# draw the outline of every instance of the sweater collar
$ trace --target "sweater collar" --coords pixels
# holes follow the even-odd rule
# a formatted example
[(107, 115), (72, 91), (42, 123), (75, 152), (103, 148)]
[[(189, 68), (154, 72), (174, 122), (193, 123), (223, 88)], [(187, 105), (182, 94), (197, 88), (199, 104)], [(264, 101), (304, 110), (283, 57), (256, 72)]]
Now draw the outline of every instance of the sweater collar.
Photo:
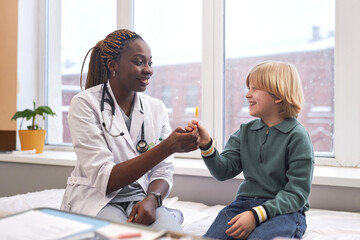
[[(273, 128), (275, 128), (281, 132), (286, 133), (290, 132), (293, 128), (299, 124), (300, 124), (297, 120), (296, 118), (286, 118), (285, 120), (278, 124), (272, 127)], [(253, 130), (258, 130), (267, 126), (261, 119), (257, 119), (251, 127), (250, 129)]]

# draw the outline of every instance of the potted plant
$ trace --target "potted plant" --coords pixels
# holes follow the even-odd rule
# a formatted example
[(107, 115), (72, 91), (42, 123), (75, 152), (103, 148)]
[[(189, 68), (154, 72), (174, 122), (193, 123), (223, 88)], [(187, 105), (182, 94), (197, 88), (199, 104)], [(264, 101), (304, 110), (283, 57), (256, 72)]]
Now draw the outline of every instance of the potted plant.
[(25, 111), (17, 111), (14, 115), (11, 120), (16, 120), (19, 118), (23, 118), (20, 125), (20, 129), (22, 125), (24, 119), (29, 120), (31, 119), (31, 125), (27, 126), (27, 130), (18, 130), (21, 146), (21, 150), (31, 150), (35, 149), (37, 153), (42, 153), (44, 147), (46, 130), (41, 129), (35, 122), (36, 116), (41, 116), (44, 120), (46, 114), (53, 116), (56, 115), (49, 106), (42, 106), (36, 107), (36, 104), (34, 100), (33, 104), (34, 110), (28, 109), (23, 110)]

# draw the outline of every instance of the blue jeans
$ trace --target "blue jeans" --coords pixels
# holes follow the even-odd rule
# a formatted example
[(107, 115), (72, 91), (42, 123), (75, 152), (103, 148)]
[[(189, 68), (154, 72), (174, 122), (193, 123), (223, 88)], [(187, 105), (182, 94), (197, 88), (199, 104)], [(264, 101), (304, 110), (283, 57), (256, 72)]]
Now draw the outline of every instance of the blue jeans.
[[(128, 217), (133, 207), (136, 202), (125, 202), (127, 203), (113, 204), (107, 204), (97, 215), (97, 217), (116, 222), (127, 222)], [(177, 218), (178, 218), (172, 211), (172, 209), (164, 208), (166, 207), (162, 206), (156, 209), (156, 221), (149, 226), (158, 229), (164, 229), (177, 232), (183, 232), (183, 231)], [(181, 214), (182, 217), (182, 213)]]
[[(296, 212), (277, 216), (269, 219), (264, 222), (254, 229), (247, 239), (256, 240), (270, 240), (276, 237), (301, 238), (305, 232), (306, 228), (306, 217), (302, 209)], [(228, 236), (225, 232), (230, 226), (227, 224), (230, 219), (241, 213), (251, 209), (256, 206), (262, 205), (262, 204), (269, 199), (258, 198), (254, 198), (240, 197), (235, 200), (229, 205), (222, 209), (204, 236), (208, 238), (233, 240), (234, 238)]]

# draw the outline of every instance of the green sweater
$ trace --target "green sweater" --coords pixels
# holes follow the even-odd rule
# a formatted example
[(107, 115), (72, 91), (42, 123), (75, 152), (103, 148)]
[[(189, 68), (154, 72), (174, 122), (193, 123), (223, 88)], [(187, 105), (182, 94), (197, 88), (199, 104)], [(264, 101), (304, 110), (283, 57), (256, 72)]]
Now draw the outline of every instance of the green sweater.
[(309, 203), (308, 201), (313, 173), (314, 159), (313, 147), (309, 136), (305, 128), (294, 118), (288, 118), (279, 124), (270, 128), (260, 119), (254, 120), (246, 124), (241, 125), (239, 130), (232, 135), (226, 144), (224, 150), (220, 155), (216, 148), (214, 154), (208, 157), (203, 157), (205, 163), (213, 176), (220, 181), (226, 180), (234, 177), (242, 172), (245, 178), (238, 188), (237, 196), (256, 197), (261, 197), (270, 199), (262, 205), (265, 209), (269, 218), (279, 215), (297, 211), (303, 207), (305, 211), (309, 209)]

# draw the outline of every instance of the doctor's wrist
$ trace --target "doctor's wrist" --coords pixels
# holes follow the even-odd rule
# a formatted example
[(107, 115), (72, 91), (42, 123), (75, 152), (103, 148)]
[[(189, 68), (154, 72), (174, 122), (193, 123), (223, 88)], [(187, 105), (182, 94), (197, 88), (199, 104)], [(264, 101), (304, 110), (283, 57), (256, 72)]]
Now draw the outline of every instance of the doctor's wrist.
[(171, 145), (170, 145), (167, 139), (164, 139), (154, 147), (149, 150), (154, 151), (153, 154), (157, 156), (153, 159), (157, 158), (155, 159), (161, 160), (161, 161), (175, 153), (171, 150)]
[(175, 152), (176, 151), (172, 150), (171, 143), (170, 143), (168, 138), (164, 139), (159, 145), (161, 148), (162, 154), (163, 152), (166, 156), (166, 157), (171, 155), (175, 153)]
[(156, 207), (161, 207), (162, 205), (162, 197), (160, 193), (154, 192), (150, 192), (145, 196), (151, 198), (151, 201), (153, 201)]

